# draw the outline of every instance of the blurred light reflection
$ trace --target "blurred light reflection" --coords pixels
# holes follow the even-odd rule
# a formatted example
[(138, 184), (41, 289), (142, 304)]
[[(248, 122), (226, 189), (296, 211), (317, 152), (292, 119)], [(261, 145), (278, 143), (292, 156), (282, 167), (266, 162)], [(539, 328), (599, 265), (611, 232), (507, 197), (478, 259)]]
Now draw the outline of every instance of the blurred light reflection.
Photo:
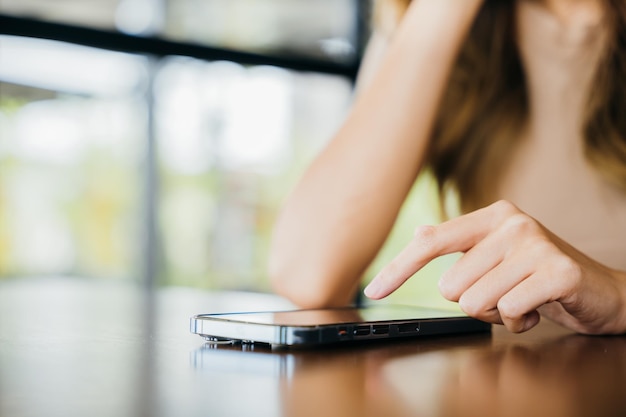
[(103, 96), (109, 97), (129, 94), (141, 88), (141, 84), (146, 75), (146, 60), (139, 56), (79, 46), (55, 41), (0, 35), (0, 80), (6, 82), (73, 94)]
[(163, 164), (179, 172), (189, 174), (199, 173), (211, 168), (213, 164), (218, 164), (220, 169), (245, 169), (255, 171), (279, 171), (286, 161), (290, 148), (290, 134), (292, 115), (291, 96), (293, 88), (292, 77), (288, 71), (270, 67), (255, 67), (247, 69), (237, 64), (225, 62), (205, 63), (183, 58), (170, 58), (162, 68), (157, 84), (159, 133)]

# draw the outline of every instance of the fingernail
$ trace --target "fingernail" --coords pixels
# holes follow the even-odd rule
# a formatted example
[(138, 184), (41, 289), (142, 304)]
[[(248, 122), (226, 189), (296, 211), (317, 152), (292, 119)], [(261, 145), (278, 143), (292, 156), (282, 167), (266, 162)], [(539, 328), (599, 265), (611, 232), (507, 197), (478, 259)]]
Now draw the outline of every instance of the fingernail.
[(374, 278), (370, 283), (364, 290), (364, 294), (369, 298), (374, 298), (374, 299), (378, 298), (378, 297), (381, 292), (381, 285), (380, 281), (376, 278)]

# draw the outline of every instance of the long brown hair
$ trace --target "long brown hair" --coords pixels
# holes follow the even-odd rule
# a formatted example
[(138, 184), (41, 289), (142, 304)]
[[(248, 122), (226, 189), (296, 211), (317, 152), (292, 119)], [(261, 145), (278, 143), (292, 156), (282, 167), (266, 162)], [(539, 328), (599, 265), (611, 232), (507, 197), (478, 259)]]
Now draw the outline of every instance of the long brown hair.
[[(442, 202), (448, 191), (452, 189), (458, 193), (463, 211), (469, 211), (488, 204), (495, 199), (497, 182), (516, 145), (528, 116), (528, 101), (525, 77), (516, 41), (515, 6), (514, 1), (486, 0), (473, 25), (452, 70), (448, 86), (443, 96), (426, 157), (426, 167), (431, 169), (437, 181)], [(622, 0), (604, 0), (611, 13), (606, 13), (610, 32), (608, 43), (595, 75), (594, 86), (590, 92), (583, 122), (584, 143), (586, 158), (598, 172), (626, 192), (626, 2)], [(399, 12), (399, 17), (412, 0), (378, 0), (379, 13), (385, 6)]]

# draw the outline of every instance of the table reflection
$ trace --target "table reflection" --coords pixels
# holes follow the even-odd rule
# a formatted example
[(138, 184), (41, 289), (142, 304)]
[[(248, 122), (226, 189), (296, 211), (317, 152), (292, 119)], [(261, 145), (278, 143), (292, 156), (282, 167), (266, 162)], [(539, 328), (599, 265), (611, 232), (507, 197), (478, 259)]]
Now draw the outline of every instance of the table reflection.
[[(236, 372), (241, 381), (264, 374), (268, 381), (278, 381), (279, 399), (275, 407), (282, 415), (299, 417), (332, 415), (345, 416), (391, 416), (412, 415), (411, 405), (404, 402), (403, 393), (398, 391), (395, 386), (387, 381), (385, 371), (387, 365), (423, 355), (430, 351), (447, 351), (459, 349), (472, 349), (491, 346), (491, 334), (479, 334), (436, 338), (423, 338), (418, 341), (373, 342), (360, 345), (318, 348), (313, 350), (273, 350), (262, 345), (217, 345), (208, 343), (191, 353), (191, 365), (199, 370), (217, 375), (227, 370), (231, 373)], [(223, 387), (221, 398), (236, 398), (239, 387)], [(271, 398), (266, 398), (266, 406), (271, 406)]]
[[(622, 386), (626, 376), (626, 337), (591, 337), (569, 334), (533, 343), (498, 343), (489, 335), (477, 335), (422, 339), (418, 341), (389, 342), (311, 350), (279, 351), (257, 345), (240, 345), (218, 346), (207, 344), (192, 353), (192, 364), (196, 369), (218, 373), (227, 369), (243, 382), (251, 376), (264, 375), (268, 381), (273, 381), (279, 393), (271, 407), (281, 415), (302, 417), (330, 415), (353, 416), (462, 416), (501, 417), (532, 416), (569, 417), (586, 416), (609, 417), (626, 416), (626, 400)], [(222, 398), (235, 398), (236, 393), (225, 388)]]
[[(391, 360), (384, 367), (385, 380), (402, 399), (403, 403), (418, 416), (497, 416), (501, 417), (528, 416), (574, 417), (579, 416), (626, 416), (626, 400), (623, 385), (626, 374), (626, 337), (589, 337), (577, 335), (567, 335), (543, 344), (532, 346), (514, 344), (474, 351), (434, 352)], [(430, 397), (438, 401), (423, 401), (424, 393)]]

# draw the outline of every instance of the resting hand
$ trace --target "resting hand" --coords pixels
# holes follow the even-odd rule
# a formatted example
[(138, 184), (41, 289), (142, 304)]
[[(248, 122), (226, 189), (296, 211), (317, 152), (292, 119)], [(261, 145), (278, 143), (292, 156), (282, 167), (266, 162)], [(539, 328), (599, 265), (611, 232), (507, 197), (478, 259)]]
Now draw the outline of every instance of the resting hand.
[(423, 226), (418, 228), (413, 239), (394, 260), (379, 273), (365, 290), (365, 294), (372, 299), (379, 299), (388, 295), (435, 257), (450, 253), (464, 252), (463, 256), (439, 280), (439, 289), (446, 299), (457, 302), (467, 314), (487, 322), (504, 325), (512, 332), (524, 332), (539, 323), (540, 314), (580, 333), (593, 334), (626, 334), (626, 273), (611, 269), (589, 258), (550, 232), (537, 221), (506, 201), (500, 201), (487, 207), (435, 226)]

